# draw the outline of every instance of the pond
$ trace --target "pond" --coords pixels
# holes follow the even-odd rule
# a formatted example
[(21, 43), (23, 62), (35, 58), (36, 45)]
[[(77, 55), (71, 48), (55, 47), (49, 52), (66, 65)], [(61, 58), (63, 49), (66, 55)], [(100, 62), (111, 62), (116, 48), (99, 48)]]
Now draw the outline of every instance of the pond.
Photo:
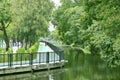
[(30, 73), (15, 75), (0, 77), (0, 80), (120, 80), (120, 75), (119, 77), (120, 72), (120, 68), (119, 67), (117, 68), (112, 68), (106, 67), (108, 66), (104, 63), (105, 62), (101, 60), (99, 55), (86, 55), (82, 53), (81, 52), (81, 51), (76, 49), (70, 48), (64, 48), (65, 54), (65, 59), (69, 60), (68, 61), (68, 63), (66, 63), (64, 68), (55, 70), (40, 72)]

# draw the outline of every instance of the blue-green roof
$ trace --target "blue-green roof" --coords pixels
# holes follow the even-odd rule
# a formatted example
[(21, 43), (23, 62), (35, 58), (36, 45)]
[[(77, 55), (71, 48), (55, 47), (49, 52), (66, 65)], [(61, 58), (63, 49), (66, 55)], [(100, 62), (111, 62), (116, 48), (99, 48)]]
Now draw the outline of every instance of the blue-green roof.
[(39, 47), (38, 52), (54, 52), (50, 47), (43, 42), (40, 42), (40, 43)]

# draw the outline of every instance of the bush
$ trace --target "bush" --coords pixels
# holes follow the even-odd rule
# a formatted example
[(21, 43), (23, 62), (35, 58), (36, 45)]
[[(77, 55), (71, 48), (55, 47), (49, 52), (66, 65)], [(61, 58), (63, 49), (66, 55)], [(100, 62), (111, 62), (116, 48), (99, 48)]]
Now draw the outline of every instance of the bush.
[(5, 48), (0, 48), (0, 53), (5, 53), (6, 52)]
[(33, 52), (37, 52), (38, 51), (39, 43), (40, 42), (36, 42), (35, 44), (28, 49), (28, 52), (31, 52), (29, 53)]
[(25, 48), (20, 48), (15, 52), (20, 53), (26, 53), (26, 52)]

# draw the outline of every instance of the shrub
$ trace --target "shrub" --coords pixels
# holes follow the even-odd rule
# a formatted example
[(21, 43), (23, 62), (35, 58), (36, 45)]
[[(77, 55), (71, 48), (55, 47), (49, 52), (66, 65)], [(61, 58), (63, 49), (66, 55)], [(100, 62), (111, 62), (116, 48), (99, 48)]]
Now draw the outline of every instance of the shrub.
[(26, 52), (25, 48), (20, 48), (15, 52), (20, 53), (26, 53)]
[(0, 48), (0, 53), (5, 53), (6, 52), (5, 48)]
[(37, 52), (38, 51), (39, 43), (40, 42), (36, 42), (35, 44), (28, 49), (28, 52)]

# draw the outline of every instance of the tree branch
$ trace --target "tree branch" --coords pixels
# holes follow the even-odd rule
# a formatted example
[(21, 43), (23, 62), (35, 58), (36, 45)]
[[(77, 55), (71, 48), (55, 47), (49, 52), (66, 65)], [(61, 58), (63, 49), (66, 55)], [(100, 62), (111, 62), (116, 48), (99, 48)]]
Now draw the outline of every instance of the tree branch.
[(0, 29), (2, 31), (3, 31), (1, 27)]
[[(1, 24), (0, 26), (0, 30), (3, 31)], [(2, 24), (1, 21), (0, 23)]]
[(11, 19), (5, 27), (6, 28), (10, 25), (11, 21)]

